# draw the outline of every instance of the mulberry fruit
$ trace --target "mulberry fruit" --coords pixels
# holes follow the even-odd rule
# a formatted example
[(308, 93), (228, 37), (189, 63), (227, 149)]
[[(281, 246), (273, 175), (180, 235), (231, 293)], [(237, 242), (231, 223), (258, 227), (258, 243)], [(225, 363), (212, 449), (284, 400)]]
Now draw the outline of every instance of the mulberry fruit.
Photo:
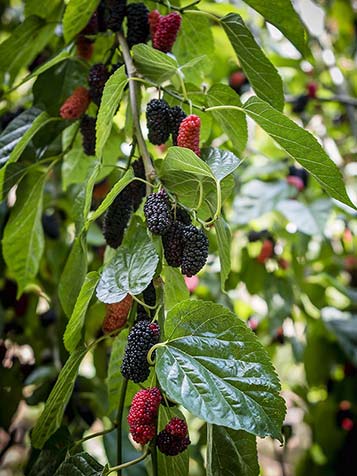
[(98, 31), (98, 15), (97, 11), (95, 12), (94, 12), (89, 21), (85, 27), (81, 32), (81, 35), (95, 35)]
[[(289, 174), (287, 178), (288, 182), (294, 185), (299, 189), (297, 190), (302, 190), (307, 187), (308, 183), (309, 175), (307, 171), (303, 168), (299, 168), (294, 166), (290, 166), (289, 169)], [(294, 181), (293, 182), (292, 178), (299, 179)]]
[(200, 136), (200, 124), (201, 122), (199, 117), (195, 115), (189, 115), (181, 122), (177, 139), (177, 145), (180, 147), (184, 147), (190, 149), (198, 156), (200, 156), (200, 150), (199, 146)]
[(49, 310), (39, 315), (39, 319), (42, 326), (46, 328), (47, 327), (55, 323), (57, 319), (57, 314), (55, 310), (53, 309), (49, 309)]
[(126, 324), (128, 315), (131, 307), (133, 299), (131, 295), (127, 294), (125, 298), (121, 301), (117, 303), (107, 304), (106, 307), (106, 313), (102, 328), (103, 332), (107, 334), (120, 329)]
[(178, 207), (177, 207), (175, 211), (175, 216), (176, 220), (180, 222), (185, 225), (190, 225), (191, 223), (191, 218), (189, 214), (185, 209)]
[(99, 63), (92, 66), (90, 70), (88, 79), (91, 99), (92, 99), (94, 103), (98, 106), (100, 105), (101, 99), (106, 82), (110, 76), (109, 72), (107, 68), (104, 64)]
[(150, 30), (149, 26), (148, 17), (149, 11), (146, 6), (142, 3), (133, 3), (127, 6), (127, 40), (129, 48), (137, 44), (142, 43), (146, 43), (149, 37)]
[(173, 144), (176, 146), (177, 145), (177, 141), (179, 130), (181, 123), (187, 116), (183, 110), (179, 106), (175, 106), (170, 110), (171, 120), (171, 131)]
[(95, 155), (96, 130), (96, 119), (87, 115), (84, 115), (81, 120), (80, 125), (80, 130), (82, 137), (82, 143), (85, 154), (91, 156)]
[(147, 127), (149, 132), (148, 134), (148, 138), (151, 143), (155, 145), (160, 145), (165, 143), (168, 139), (170, 135), (171, 130), (170, 117), (170, 109), (168, 105), (165, 100), (160, 99), (152, 99), (148, 104), (146, 109)]
[(148, 18), (150, 30), (151, 39), (152, 37), (153, 39), (156, 32), (157, 26), (160, 19), (161, 15), (158, 10), (154, 10), (149, 13)]
[(170, 52), (176, 40), (177, 35), (181, 25), (181, 16), (176, 12), (172, 12), (164, 16), (160, 16), (154, 29), (155, 31), (152, 41), (153, 47), (165, 53)]
[(106, 13), (106, 26), (110, 29), (115, 32), (120, 32), (122, 25), (126, 12), (126, 0), (106, 0), (106, 4), (107, 8)]
[(121, 372), (124, 377), (133, 381), (136, 383), (144, 382), (148, 377), (150, 372), (147, 357), (148, 352), (152, 346), (158, 343), (160, 335), (160, 328), (158, 324), (143, 320), (136, 323), (131, 330), (128, 337), (128, 342), (125, 351), (123, 362), (121, 366)]
[(93, 54), (94, 49), (93, 44), (93, 40), (89, 39), (82, 35), (79, 35), (76, 40), (77, 54), (80, 58), (87, 60), (90, 60)]
[(238, 94), (242, 94), (247, 88), (247, 85), (249, 85), (249, 81), (245, 75), (242, 71), (235, 71), (230, 75), (229, 80), (229, 84), (231, 88), (235, 90)]
[(147, 288), (143, 291), (143, 298), (146, 305), (153, 307), (156, 305), (156, 291), (153, 282), (151, 281)]
[(271, 236), (270, 232), (266, 229), (264, 229), (260, 231), (251, 230), (248, 234), (248, 241), (251, 242), (256, 242), (264, 238), (265, 240), (265, 238), (269, 239)]
[[(132, 202), (133, 206), (133, 210), (135, 211), (139, 208), (142, 201), (146, 194), (146, 184), (140, 181), (134, 180), (128, 186), (131, 191)], [(145, 171), (144, 164), (142, 158), (137, 159), (132, 165), (134, 172), (135, 177), (141, 178), (141, 179), (145, 180)]]
[(187, 425), (183, 419), (175, 417), (171, 419), (171, 420), (159, 434), (157, 438), (157, 445), (160, 451), (164, 454), (170, 456), (175, 456), (182, 452), (189, 446), (190, 442), (188, 435), (188, 430)]
[(137, 392), (132, 401), (131, 407), (129, 411), (128, 418), (129, 429), (134, 441), (143, 445), (147, 443), (155, 437), (156, 433), (156, 424), (159, 406), (162, 399), (160, 391), (157, 387), (144, 389)]
[(208, 255), (208, 240), (205, 234), (202, 230), (198, 229), (192, 225), (187, 225), (183, 231), (183, 237), (184, 245), (181, 270), (184, 275), (190, 277), (198, 273), (206, 263)]
[(166, 233), (169, 229), (173, 222), (172, 218), (172, 214), (170, 204), (167, 193), (163, 190), (156, 193), (153, 193), (147, 197), (144, 207), (144, 213), (147, 221), (147, 225), (150, 231), (154, 234), (162, 235)]
[(305, 111), (306, 108), (308, 104), (310, 98), (309, 97), (307, 94), (303, 94), (301, 95), (300, 95), (293, 101), (292, 106), (292, 111), (297, 114), (300, 114)]
[(184, 248), (183, 235), (183, 231), (184, 227), (179, 221), (175, 221), (166, 234), (162, 235), (162, 242), (164, 250), (164, 255), (168, 265), (172, 267), (180, 267), (182, 264), (183, 252)]
[(103, 222), (103, 233), (107, 244), (113, 248), (118, 248), (122, 242), (125, 230), (130, 219), (132, 211), (131, 196), (129, 188), (125, 188), (122, 192), (120, 192), (106, 212)]
[(66, 99), (66, 100), (60, 109), (60, 116), (64, 119), (78, 119), (84, 114), (88, 107), (90, 102), (90, 98), (89, 91), (84, 87), (77, 87), (69, 98)]
[(273, 241), (269, 239), (265, 239), (262, 244), (262, 247), (260, 253), (257, 258), (258, 262), (263, 264), (270, 258), (274, 255), (274, 243)]

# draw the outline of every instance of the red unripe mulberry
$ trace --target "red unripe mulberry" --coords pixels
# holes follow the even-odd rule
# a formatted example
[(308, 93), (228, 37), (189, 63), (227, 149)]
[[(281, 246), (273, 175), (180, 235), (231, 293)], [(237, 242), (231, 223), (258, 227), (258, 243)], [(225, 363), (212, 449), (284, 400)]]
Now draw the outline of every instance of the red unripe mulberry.
[(107, 334), (120, 329), (126, 324), (128, 315), (131, 308), (133, 299), (131, 295), (127, 294), (125, 298), (121, 301), (117, 303), (107, 304), (106, 309), (106, 313), (102, 328), (103, 332)]
[(181, 122), (177, 139), (177, 144), (179, 147), (183, 147), (191, 149), (196, 155), (200, 156), (200, 150), (199, 146), (200, 136), (200, 126), (201, 122), (199, 117), (192, 114), (188, 116)]
[(158, 10), (154, 10), (149, 13), (148, 18), (150, 28), (150, 32), (151, 38), (154, 38), (157, 28), (158, 23), (161, 17), (161, 15)]
[(84, 114), (88, 107), (90, 102), (90, 98), (89, 91), (84, 87), (81, 86), (76, 88), (70, 97), (66, 99), (66, 100), (60, 109), (60, 116), (64, 119), (78, 119)]
[(90, 60), (93, 54), (94, 49), (93, 42), (91, 39), (89, 39), (82, 35), (79, 35), (76, 41), (77, 53), (78, 56), (86, 60)]
[(318, 84), (315, 82), (309, 82), (307, 85), (307, 91), (309, 98), (314, 99), (316, 98), (316, 96), (318, 88)]
[(156, 423), (159, 406), (161, 402), (162, 397), (159, 389), (155, 387), (141, 390), (134, 396), (128, 416), (129, 429), (134, 441), (143, 445), (152, 440), (156, 434)]
[(262, 247), (260, 253), (257, 258), (257, 262), (264, 264), (269, 258), (273, 256), (274, 252), (274, 243), (270, 240), (267, 239), (263, 241)]
[(287, 180), (288, 184), (292, 185), (293, 186), (299, 191), (300, 191), (304, 190), (305, 186), (304, 182), (303, 181), (300, 177), (289, 175), (291, 176), (288, 176), (286, 180)]
[(233, 88), (238, 88), (244, 84), (246, 83), (246, 77), (244, 73), (240, 71), (237, 71), (232, 73), (229, 79), (229, 85)]
[(176, 40), (177, 35), (181, 25), (181, 16), (177, 12), (173, 12), (169, 14), (164, 16), (160, 16), (158, 21), (156, 25), (154, 20), (154, 27), (155, 33), (152, 40), (153, 47), (165, 53), (170, 52)]

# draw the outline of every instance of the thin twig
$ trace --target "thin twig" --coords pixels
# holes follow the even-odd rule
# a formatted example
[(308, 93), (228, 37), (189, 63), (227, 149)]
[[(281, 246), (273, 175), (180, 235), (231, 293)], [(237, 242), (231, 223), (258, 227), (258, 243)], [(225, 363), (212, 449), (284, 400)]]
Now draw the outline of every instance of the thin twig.
[[(117, 415), (117, 462), (120, 467), (122, 460), (122, 423), (125, 399), (128, 382), (128, 380), (124, 378), (121, 386), (119, 400)], [(121, 474), (121, 468), (118, 467), (118, 476), (122, 475)]]
[(117, 470), (119, 475), (121, 472), (121, 470), (136, 464), (144, 460), (150, 453), (150, 452), (148, 449), (144, 454), (137, 458), (133, 460), (119, 465), (114, 467), (109, 468), (108, 472), (107, 472), (104, 474), (108, 474)]

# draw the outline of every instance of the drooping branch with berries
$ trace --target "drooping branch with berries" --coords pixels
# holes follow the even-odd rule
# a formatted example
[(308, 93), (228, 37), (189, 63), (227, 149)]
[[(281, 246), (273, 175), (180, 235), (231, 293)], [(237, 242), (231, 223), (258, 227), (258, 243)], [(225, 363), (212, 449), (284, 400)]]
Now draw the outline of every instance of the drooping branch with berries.
[[(188, 475), (192, 418), (204, 424), (207, 474), (213, 476), (229, 473), (258, 476), (256, 438), (271, 437), (283, 442), (282, 428), (286, 410), (279, 379), (269, 354), (257, 338), (255, 320), (245, 323), (228, 296), (238, 272), (230, 225), (238, 226), (244, 216), (232, 216), (231, 209), (248, 209), (257, 197), (240, 186), (240, 169), (248, 139), (247, 119), (259, 126), (292, 161), (277, 193), (293, 207), (307, 188), (311, 176), (333, 199), (354, 208), (337, 167), (314, 136), (283, 113), (284, 101), (282, 78), (238, 13), (222, 15), (197, 1), (181, 6), (163, 2), (127, 2), (123, 0), (73, 0), (50, 11), (47, 27), (58, 20), (63, 25), (62, 48), (33, 69), (33, 105), (11, 120), (0, 137), (0, 188), (4, 198), (15, 185), (17, 194), (4, 230), (3, 257), (10, 274), (16, 282), (18, 296), (29, 289), (61, 315), (56, 366), (60, 371), (47, 388), (46, 402), (30, 434), (35, 468), (52, 448), (65, 449), (52, 468), (55, 476), (68, 474), (105, 475), (151, 461), (151, 475)], [(86, 436), (78, 429), (61, 441), (69, 409), (88, 393), (81, 381), (81, 369), (93, 359), (97, 377), (106, 387), (94, 397), (102, 429)], [(282, 256), (272, 231), (265, 229), (248, 233), (248, 243), (257, 248), (252, 265), (259, 276), (277, 268), (284, 273), (290, 265)], [(208, 74), (207, 64), (214, 63), (214, 40), (221, 45), (223, 39), (235, 56), (235, 69), (224, 84)], [(115, 452), (103, 466), (87, 451), (86, 441), (101, 436), (107, 446), (114, 437)], [(284, 25), (279, 26), (303, 56), (309, 54), (299, 18), (288, 1), (290, 19), (296, 27), (287, 32)], [(191, 295), (205, 270), (219, 275), (210, 292)], [(294, 113), (302, 113), (317, 94), (312, 82), (307, 92), (294, 100)], [(48, 268), (43, 262), (45, 238), (56, 240), (66, 229), (66, 246), (48, 248)], [(57, 206), (61, 212), (41, 216), (44, 204), (50, 209)], [(274, 328), (276, 341), (284, 341), (282, 326)], [(219, 452), (238, 455), (233, 462)], [(35, 14), (25, 20), (42, 22)], [(232, 194), (242, 199), (233, 203)]]

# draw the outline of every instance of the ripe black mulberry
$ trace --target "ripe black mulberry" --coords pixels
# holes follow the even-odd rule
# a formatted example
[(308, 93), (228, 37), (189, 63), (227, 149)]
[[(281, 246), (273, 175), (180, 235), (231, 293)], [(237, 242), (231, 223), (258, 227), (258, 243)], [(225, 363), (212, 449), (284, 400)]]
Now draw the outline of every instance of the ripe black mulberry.
[(147, 225), (150, 231), (154, 234), (162, 235), (166, 233), (169, 229), (173, 222), (173, 218), (170, 204), (168, 196), (164, 189), (152, 194), (147, 197), (146, 202), (144, 206), (144, 213), (147, 221)]
[(129, 48), (137, 44), (142, 43), (146, 43), (148, 40), (150, 32), (148, 18), (149, 11), (146, 6), (142, 3), (132, 3), (127, 6), (127, 40)]
[(182, 273), (188, 277), (190, 277), (198, 273), (206, 263), (208, 255), (208, 240), (204, 232), (192, 225), (189, 225), (184, 228), (183, 235), (184, 246), (181, 269)]
[(148, 138), (151, 143), (155, 145), (160, 145), (165, 143), (169, 138), (171, 131), (171, 118), (170, 109), (168, 105), (165, 100), (161, 99), (152, 99), (148, 104), (146, 110), (146, 114), (148, 131)]

